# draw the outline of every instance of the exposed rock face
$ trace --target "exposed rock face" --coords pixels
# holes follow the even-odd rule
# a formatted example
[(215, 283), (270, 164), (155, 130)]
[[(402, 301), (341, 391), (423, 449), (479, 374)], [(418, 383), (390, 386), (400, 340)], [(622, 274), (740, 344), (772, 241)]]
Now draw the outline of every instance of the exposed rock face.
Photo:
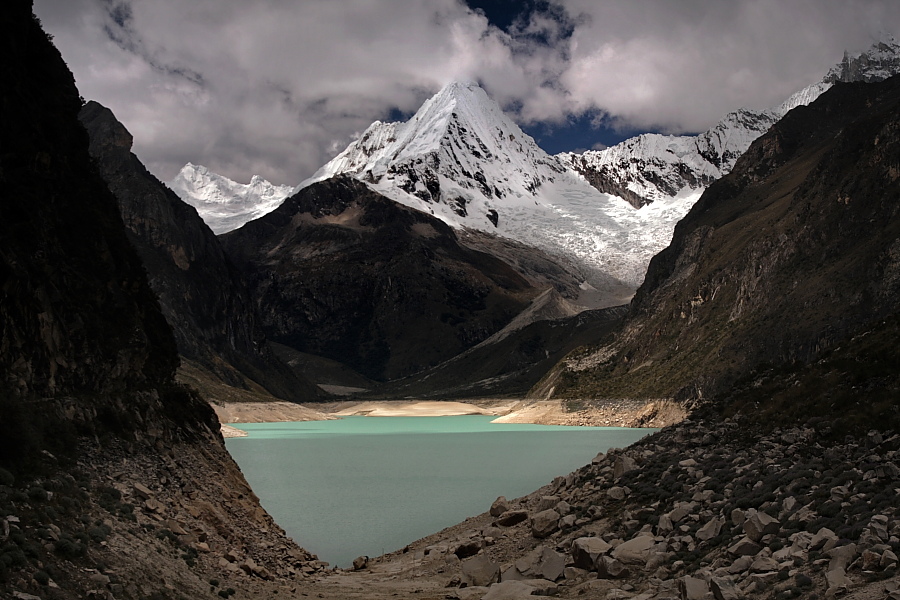
[(362, 182), (343, 176), (305, 188), (271, 213), (221, 237), (224, 248), (248, 281), (269, 338), (292, 348), (338, 360), (372, 378), (383, 380), (405, 376), (436, 364), (484, 340), (507, 324), (539, 291), (501, 260), (461, 246), (450, 227), (433, 217), (398, 204), (369, 190)]
[(137, 250), (147, 270), (152, 288), (158, 295), (163, 312), (173, 330), (180, 354), (230, 385), (247, 389), (254, 382), (280, 398), (307, 401), (316, 398), (315, 386), (298, 379), (269, 349), (246, 289), (237, 272), (225, 256), (216, 237), (193, 208), (185, 203), (147, 171), (131, 151), (132, 136), (107, 108), (93, 101), (82, 107), (79, 117), (90, 135), (90, 151), (117, 200), (130, 240)]
[[(139, 259), (129, 241), (115, 199), (89, 157), (87, 135), (77, 118), (82, 104), (71, 74), (32, 14), (30, 2), (13, 1), (0, 10), (0, 73), (2, 77), (0, 124), (0, 188), (0, 400), (0, 598), (127, 598), (168, 597), (171, 589), (192, 598), (212, 597), (209, 573), (228, 550), (250, 566), (253, 578), (304, 576), (294, 569), (322, 570), (313, 557), (289, 541), (260, 506), (225, 449), (210, 405), (174, 380), (178, 358), (174, 340)], [(233, 575), (225, 570), (216, 582), (233, 583)]]
[(565, 381), (569, 395), (590, 396), (599, 384), (611, 395), (677, 398), (698, 401), (722, 391), (761, 364), (787, 364), (812, 362), (856, 333), (872, 328), (896, 312), (900, 275), (900, 207), (896, 200), (900, 186), (896, 157), (900, 151), (900, 82), (895, 78), (882, 83), (837, 85), (809, 107), (798, 107), (752, 145), (729, 175), (712, 185), (676, 229), (672, 244), (652, 260), (646, 280), (633, 300), (629, 322), (618, 343), (569, 361)]
[[(177, 363), (174, 342), (137, 257), (125, 235), (114, 198), (90, 161), (87, 136), (77, 119), (81, 103), (72, 78), (60, 56), (31, 17), (28, 2), (4, 10), (2, 50), (4, 84), (0, 136), (5, 146), (0, 161), (0, 258), (0, 408), (5, 412), (0, 418), (0, 461), (26, 459), (43, 444), (65, 444), (60, 427), (106, 428), (100, 415), (126, 412), (117, 425), (125, 429), (145, 426), (142, 419), (161, 410), (184, 410), (208, 428), (215, 418), (189, 395), (176, 398), (157, 394), (135, 397), (136, 392), (170, 385)], [(50, 399), (44, 402), (23, 404), (39, 398)]]

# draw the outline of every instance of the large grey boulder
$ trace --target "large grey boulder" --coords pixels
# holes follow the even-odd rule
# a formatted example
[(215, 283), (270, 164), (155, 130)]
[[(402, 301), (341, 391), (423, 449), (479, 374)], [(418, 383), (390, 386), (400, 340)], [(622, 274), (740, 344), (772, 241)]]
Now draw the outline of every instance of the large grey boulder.
[(531, 525), (532, 535), (536, 538), (545, 538), (557, 531), (560, 518), (559, 513), (552, 509), (548, 509), (537, 513), (533, 516)]
[(712, 577), (709, 582), (709, 586), (716, 600), (739, 600), (742, 596), (732, 581), (722, 577)]
[(500, 573), (500, 565), (492, 561), (486, 554), (484, 554), (468, 559), (462, 562), (462, 581), (471, 586), (488, 586), (498, 581)]
[(574, 540), (572, 544), (571, 552), (573, 560), (575, 566), (582, 569), (591, 570), (595, 569), (596, 562), (599, 557), (605, 554), (611, 549), (611, 545), (599, 537), (582, 537)]
[(687, 576), (678, 579), (678, 586), (680, 595), (683, 600), (703, 600), (709, 591), (709, 587), (703, 579)]
[(743, 524), (743, 529), (747, 537), (755, 542), (759, 542), (765, 534), (777, 534), (781, 527), (781, 523), (776, 519), (763, 512), (752, 511), (747, 517)]
[(630, 540), (624, 542), (616, 547), (612, 552), (612, 556), (625, 564), (645, 565), (655, 545), (655, 541), (653, 537), (648, 535), (640, 535)]
[(715, 517), (707, 522), (704, 526), (699, 529), (695, 535), (696, 538), (702, 541), (707, 541), (718, 536), (725, 522), (717, 517)]
[(500, 515), (495, 522), (498, 526), (509, 527), (516, 525), (525, 521), (528, 519), (528, 515), (527, 511), (521, 510), (508, 510)]
[(617, 559), (610, 556), (605, 555), (598, 558), (596, 565), (597, 574), (599, 579), (613, 579), (626, 577), (630, 575), (630, 571), (627, 566)]
[(744, 537), (727, 549), (731, 555), (738, 556), (754, 556), (763, 548), (749, 537)]
[(613, 473), (614, 479), (618, 480), (624, 474), (638, 468), (636, 461), (628, 455), (621, 455), (616, 458), (613, 469)]
[(523, 577), (511, 577), (517, 579), (545, 579), (551, 581), (555, 581), (562, 577), (565, 569), (566, 560), (564, 556), (545, 546), (539, 546), (515, 562), (515, 570)]
[(490, 515), (494, 517), (498, 517), (510, 509), (510, 506), (507, 500), (504, 496), (500, 496), (493, 502), (490, 508)]

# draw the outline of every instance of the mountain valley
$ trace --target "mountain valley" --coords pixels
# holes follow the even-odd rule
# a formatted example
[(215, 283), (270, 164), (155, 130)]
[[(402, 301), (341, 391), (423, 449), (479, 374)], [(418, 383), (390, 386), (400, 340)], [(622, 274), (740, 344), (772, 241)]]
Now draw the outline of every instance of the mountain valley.
[[(900, 85), (892, 40), (845, 62), (778, 112), (737, 112), (699, 138), (650, 136), (569, 162), (579, 174), (539, 149), (475, 84), (449, 84), (406, 123), (376, 123), (316, 175), (288, 193), (257, 179), (217, 226), (235, 228), (217, 236), (195, 211), (149, 173), (131, 152), (132, 136), (102, 104), (82, 101), (69, 68), (25, 0), (0, 10), (4, 110), (0, 116), (0, 387), (0, 597), (24, 600), (229, 598), (516, 599), (533, 597), (671, 599), (900, 598), (900, 402), (900, 203)], [(360, 557), (352, 570), (334, 570), (285, 534), (265, 510), (226, 450), (211, 400), (277, 399), (314, 406), (346, 388), (362, 390), (357, 398), (490, 399), (557, 402), (574, 412), (592, 405), (672, 410), (677, 422), (625, 449), (611, 449), (583, 467), (520, 499), (499, 498), (485, 513), (380, 557)], [(640, 153), (676, 155), (674, 162), (631, 162)], [(258, 206), (261, 193), (273, 210), (243, 222)]]

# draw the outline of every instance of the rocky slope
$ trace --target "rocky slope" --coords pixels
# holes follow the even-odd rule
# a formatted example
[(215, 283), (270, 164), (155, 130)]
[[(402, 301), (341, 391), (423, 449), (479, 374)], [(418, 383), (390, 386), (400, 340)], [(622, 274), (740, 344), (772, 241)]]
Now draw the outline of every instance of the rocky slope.
[(0, 167), (0, 419), (0, 598), (218, 598), (218, 586), (232, 577), (216, 565), (227, 549), (256, 576), (303, 577), (283, 570), (297, 564), (315, 572), (314, 558), (292, 544), (265, 514), (225, 449), (210, 405), (174, 380), (178, 359), (175, 342), (124, 228), (116, 201), (90, 158), (87, 134), (77, 119), (82, 103), (70, 72), (31, 12), (31, 2), (15, 1), (0, 11), (0, 74), (3, 78), (0, 136), (4, 141)]
[(452, 229), (439, 220), (386, 199), (351, 177), (338, 177), (306, 188), (268, 215), (221, 237), (225, 250), (247, 279), (269, 338), (294, 349), (338, 360), (371, 378), (381, 380), (398, 378), (434, 365), (478, 343), (508, 324), (540, 291), (500, 259), (461, 246)]
[(676, 229), (671, 246), (652, 260), (646, 280), (633, 301), (628, 323), (615, 342), (574, 356), (544, 381), (539, 396), (555, 387), (556, 393), (592, 398), (597, 392), (626, 397), (674, 397), (686, 401), (702, 401), (730, 388), (735, 381), (766, 367), (813, 363), (854, 336), (874, 329), (897, 313), (898, 253), (897, 155), (900, 150), (898, 127), (900, 83), (896, 77), (881, 84), (839, 84), (808, 107), (794, 109), (743, 155), (730, 175), (713, 184)]
[(696, 136), (670, 136), (655, 134), (643, 134), (606, 149), (581, 153), (563, 153), (557, 156), (564, 164), (581, 174), (599, 191), (624, 198), (636, 207), (701, 190), (730, 171), (739, 157), (749, 148), (750, 144), (793, 108), (810, 103), (837, 82), (871, 82), (880, 81), (900, 72), (900, 45), (890, 38), (872, 46), (868, 51), (852, 56), (845, 53), (843, 60), (829, 71), (822, 80), (795, 93), (779, 106), (764, 110), (740, 109), (727, 115), (711, 129)]
[(272, 353), (259, 325), (259, 321), (243, 281), (225, 256), (216, 237), (195, 211), (150, 174), (131, 151), (132, 136), (107, 108), (91, 100), (78, 114), (90, 137), (90, 152), (116, 199), (131, 242), (135, 246), (148, 273), (151, 287), (158, 296), (164, 316), (173, 330), (180, 356), (225, 384), (239, 389), (264, 391), (281, 398), (297, 401), (314, 401), (318, 394), (312, 384), (301, 380)]
[(900, 519), (893, 499), (894, 489), (900, 482), (900, 435), (875, 431), (838, 442), (823, 422), (774, 430), (737, 417), (733, 420), (687, 420), (624, 449), (599, 454), (592, 463), (517, 501), (498, 498), (489, 511), (369, 564), (372, 577), (447, 582), (446, 598), (520, 600), (542, 594), (566, 598), (617, 598), (689, 600), (744, 598), (898, 598)]

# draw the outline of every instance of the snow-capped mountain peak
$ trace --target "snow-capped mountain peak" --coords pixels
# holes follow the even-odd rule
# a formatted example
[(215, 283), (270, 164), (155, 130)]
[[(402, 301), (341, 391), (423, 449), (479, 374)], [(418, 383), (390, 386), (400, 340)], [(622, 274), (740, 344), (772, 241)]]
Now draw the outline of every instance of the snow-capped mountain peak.
[[(845, 54), (842, 62), (834, 66), (823, 79), (795, 93), (778, 106), (762, 111), (740, 109), (728, 114), (713, 127), (697, 136), (661, 136), (646, 134), (603, 150), (586, 152), (582, 154), (566, 153), (557, 156), (561, 161), (580, 173), (599, 190), (621, 196), (637, 207), (692, 190), (701, 191), (713, 181), (730, 172), (736, 160), (749, 148), (750, 144), (793, 108), (810, 103), (837, 82), (879, 81), (900, 72), (900, 45), (892, 38), (887, 38), (859, 55)], [(666, 152), (657, 151), (662, 146), (666, 146)]]
[(560, 164), (539, 148), (532, 138), (524, 133), (476, 83), (455, 82), (447, 85), (423, 104), (414, 116), (404, 123), (375, 122), (340, 154), (300, 185), (298, 189), (341, 173), (351, 174), (367, 182), (375, 189), (401, 202), (437, 215), (454, 225), (479, 228), (496, 227), (500, 206), (528, 196), (546, 181), (565, 171)]
[(510, 119), (482, 88), (473, 83), (450, 83), (423, 104), (414, 117), (403, 123), (374, 123), (360, 137), (297, 189), (342, 173), (352, 175), (393, 200), (435, 215), (456, 227), (487, 231), (531, 245), (578, 264), (590, 284), (623, 302), (642, 279), (649, 258), (668, 243), (674, 224), (691, 205), (682, 201), (661, 206), (655, 211), (637, 211), (620, 198), (599, 192), (544, 151)]
[(293, 190), (293, 186), (278, 186), (254, 174), (249, 184), (242, 184), (210, 171), (206, 167), (188, 162), (167, 185), (185, 202), (195, 207), (208, 226), (218, 235), (236, 228), (275, 209)]

